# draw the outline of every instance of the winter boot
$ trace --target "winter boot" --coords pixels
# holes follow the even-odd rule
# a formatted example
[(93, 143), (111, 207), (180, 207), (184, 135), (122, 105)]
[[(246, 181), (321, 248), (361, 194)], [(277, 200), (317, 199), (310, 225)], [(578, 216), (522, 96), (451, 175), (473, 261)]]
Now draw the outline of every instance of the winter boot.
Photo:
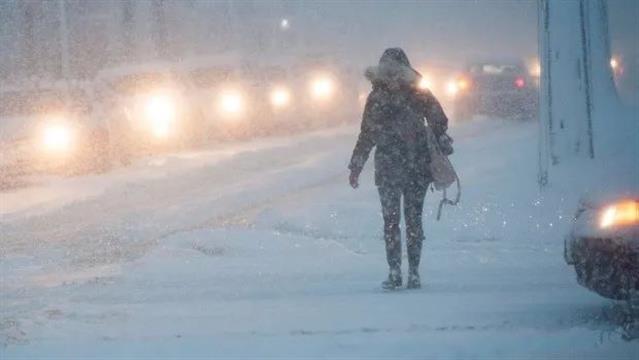
[(382, 282), (382, 288), (386, 290), (393, 290), (402, 286), (402, 281), (401, 270), (399, 269), (391, 269), (389, 273), (388, 279)]
[(410, 269), (407, 281), (407, 289), (417, 289), (421, 288), (421, 286), (420, 277), (418, 272), (417, 269)]

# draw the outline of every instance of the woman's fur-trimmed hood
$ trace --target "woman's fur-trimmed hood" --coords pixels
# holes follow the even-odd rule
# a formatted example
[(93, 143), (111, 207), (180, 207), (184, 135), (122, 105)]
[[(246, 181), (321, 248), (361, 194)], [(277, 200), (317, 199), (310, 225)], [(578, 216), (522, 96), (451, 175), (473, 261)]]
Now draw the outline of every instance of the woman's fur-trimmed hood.
[(385, 85), (393, 87), (406, 86), (414, 85), (419, 81), (420, 75), (414, 70), (412, 68), (401, 65), (395, 66), (379, 65), (366, 68), (364, 75), (373, 85), (379, 84), (380, 85)]
[(385, 85), (391, 87), (397, 87), (410, 86), (416, 84), (421, 76), (418, 72), (411, 67), (408, 59), (402, 49), (398, 48), (391, 48), (386, 50), (380, 59), (378, 66), (372, 66), (367, 68), (364, 74), (367, 79), (374, 85)]

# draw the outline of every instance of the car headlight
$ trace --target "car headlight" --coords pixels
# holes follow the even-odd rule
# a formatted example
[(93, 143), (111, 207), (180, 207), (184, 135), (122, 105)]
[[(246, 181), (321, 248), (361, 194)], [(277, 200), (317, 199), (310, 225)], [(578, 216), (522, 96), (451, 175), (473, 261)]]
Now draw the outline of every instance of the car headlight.
[(432, 80), (427, 77), (421, 77), (417, 85), (420, 90), (431, 90), (433, 85)]
[(457, 87), (461, 90), (463, 91), (468, 89), (470, 85), (470, 81), (468, 79), (464, 78), (461, 78), (457, 80)]
[(448, 95), (452, 97), (456, 96), (459, 91), (459, 87), (456, 81), (450, 81), (447, 83), (446, 90)]
[(237, 116), (242, 114), (244, 110), (244, 100), (242, 96), (239, 92), (228, 92), (222, 94), (220, 98), (219, 106), (222, 113), (233, 116)]
[(277, 108), (281, 108), (286, 106), (290, 103), (291, 95), (288, 89), (282, 88), (276, 88), (272, 90), (270, 96), (270, 100), (273, 107)]
[(364, 108), (366, 104), (368, 97), (368, 92), (365, 92), (363, 91), (359, 93), (358, 98), (358, 102), (361, 108)]
[(331, 78), (327, 77), (322, 77), (314, 79), (311, 85), (311, 93), (314, 98), (318, 100), (325, 100), (330, 98), (333, 94), (335, 90), (335, 83)]
[(466, 78), (461, 77), (463, 78), (459, 78), (451, 80), (447, 83), (446, 87), (446, 91), (449, 96), (453, 97), (459, 94), (460, 92), (465, 91), (469, 89), (471, 82)]
[(170, 133), (171, 128), (176, 118), (176, 105), (173, 98), (164, 94), (157, 94), (149, 97), (146, 101), (144, 111), (152, 133), (155, 137), (162, 138), (167, 137)]
[(635, 224), (639, 224), (639, 201), (635, 200), (626, 200), (608, 206), (601, 210), (599, 217), (599, 224), (601, 228), (608, 228), (620, 226), (625, 226)]
[(55, 154), (66, 153), (70, 151), (73, 145), (74, 135), (72, 129), (66, 124), (60, 121), (56, 121), (47, 124), (42, 128), (41, 143), (44, 151)]
[(535, 62), (531, 67), (531, 68), (529, 71), (531, 76), (534, 77), (539, 78), (541, 75), (541, 66), (539, 62)]

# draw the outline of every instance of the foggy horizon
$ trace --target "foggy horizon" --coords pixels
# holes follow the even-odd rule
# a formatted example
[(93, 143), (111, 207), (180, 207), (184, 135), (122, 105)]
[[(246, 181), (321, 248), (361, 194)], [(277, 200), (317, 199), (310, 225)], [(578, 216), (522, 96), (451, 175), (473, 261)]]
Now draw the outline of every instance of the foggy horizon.
[[(537, 57), (537, 0), (508, 1), (477, 1), (319, 2), (250, 1), (232, 2), (189, 1), (163, 1), (166, 21), (165, 40), (167, 44), (164, 55), (157, 52), (151, 1), (130, 2), (130, 19), (123, 13), (126, 2), (96, 2), (66, 1), (71, 62), (78, 69), (86, 69), (73, 77), (91, 77), (101, 68), (124, 64), (163, 60), (178, 60), (194, 56), (211, 55), (238, 51), (252, 57), (282, 54), (325, 54), (348, 59), (362, 68), (375, 62), (385, 47), (401, 46), (418, 67), (423, 63), (458, 66), (477, 59), (516, 58), (529, 61)], [(58, 2), (22, 2), (13, 0), (0, 3), (0, 54), (4, 60), (0, 66), (0, 78), (11, 78), (25, 71), (36, 71), (33, 75), (58, 77), (60, 60)], [(612, 51), (626, 56), (631, 64), (639, 54), (638, 46), (632, 36), (637, 24), (631, 19), (639, 13), (639, 3), (628, 0), (613, 0), (609, 4)], [(31, 30), (18, 23), (30, 6), (35, 22)], [(33, 32), (31, 49), (19, 40), (25, 36), (25, 31)], [(278, 26), (283, 18), (290, 25), (284, 30)], [(32, 61), (36, 69), (26, 70), (25, 66)], [(28, 59), (38, 54), (42, 55), (37, 61)], [(124, 30), (119, 26), (129, 26), (131, 30)]]

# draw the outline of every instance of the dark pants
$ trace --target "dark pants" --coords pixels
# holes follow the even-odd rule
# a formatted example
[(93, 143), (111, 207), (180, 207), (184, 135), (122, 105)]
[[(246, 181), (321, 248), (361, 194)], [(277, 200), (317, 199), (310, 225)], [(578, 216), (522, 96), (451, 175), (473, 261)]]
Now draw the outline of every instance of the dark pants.
[(378, 187), (382, 208), (384, 223), (384, 236), (386, 247), (387, 260), (391, 269), (399, 269), (401, 265), (401, 236), (400, 232), (401, 206), (401, 199), (403, 194), (403, 201), (409, 269), (413, 271), (417, 271), (419, 265), (421, 254), (422, 244), (424, 237), (422, 225), (422, 215), (425, 196), (427, 188), (422, 185), (414, 185), (403, 187), (382, 186)]

